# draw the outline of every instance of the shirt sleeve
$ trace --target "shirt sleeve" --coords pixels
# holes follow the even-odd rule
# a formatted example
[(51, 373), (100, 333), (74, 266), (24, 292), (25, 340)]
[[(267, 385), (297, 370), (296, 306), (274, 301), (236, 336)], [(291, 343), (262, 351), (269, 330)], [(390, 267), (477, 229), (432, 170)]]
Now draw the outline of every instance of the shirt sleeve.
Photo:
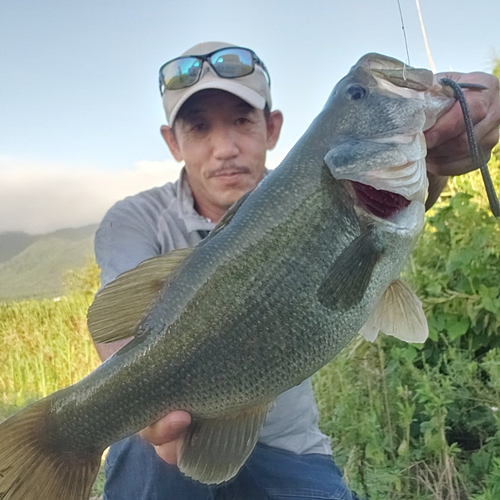
[(105, 216), (96, 233), (94, 246), (96, 259), (101, 271), (101, 288), (118, 277), (122, 273), (133, 268), (146, 259), (160, 255), (161, 249), (151, 220), (140, 207), (135, 206), (132, 202), (126, 199), (113, 206)]

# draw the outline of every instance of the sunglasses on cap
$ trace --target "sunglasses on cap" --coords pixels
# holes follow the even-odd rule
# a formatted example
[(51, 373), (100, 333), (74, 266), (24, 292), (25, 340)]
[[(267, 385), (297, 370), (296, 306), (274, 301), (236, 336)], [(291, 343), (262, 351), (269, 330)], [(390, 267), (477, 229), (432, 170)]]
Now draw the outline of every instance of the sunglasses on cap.
[(216, 74), (222, 78), (237, 78), (249, 75), (254, 72), (256, 63), (264, 70), (269, 86), (270, 84), (270, 76), (264, 64), (252, 50), (241, 47), (226, 47), (204, 55), (181, 56), (171, 60), (162, 65), (159, 71), (159, 84), (161, 96), (167, 90), (180, 90), (191, 86), (198, 82), (202, 73), (203, 63), (207, 62)]

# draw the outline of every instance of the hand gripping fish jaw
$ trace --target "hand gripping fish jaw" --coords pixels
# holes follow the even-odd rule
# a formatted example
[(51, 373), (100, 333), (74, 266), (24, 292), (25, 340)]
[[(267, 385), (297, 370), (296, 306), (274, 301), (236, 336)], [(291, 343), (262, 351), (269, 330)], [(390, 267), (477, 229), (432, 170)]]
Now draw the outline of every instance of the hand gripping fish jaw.
[(484, 159), (475, 137), (473, 129), (473, 125), (465, 98), (461, 88), (472, 90), (486, 90), (484, 86), (475, 84), (457, 83), (450, 79), (442, 78), (441, 83), (452, 88), (454, 92), (454, 97), (459, 101), (465, 121), (470, 153), (476, 168), (480, 170), (492, 213), (496, 217), (500, 217), (500, 204), (489, 171), (487, 163)]
[(337, 112), (337, 120), (342, 133), (336, 135), (324, 159), (336, 179), (350, 181), (348, 189), (354, 196), (360, 207), (377, 218), (390, 219), (407, 207), (411, 202), (424, 203), (428, 186), (425, 163), (426, 147), (423, 132), (434, 124), (438, 116), (451, 107), (454, 102), (452, 91), (441, 85), (429, 70), (404, 67), (403, 62), (378, 54), (367, 54), (354, 66), (348, 76), (338, 83), (327, 106), (334, 106)]
[[(337, 179), (347, 179), (353, 182), (352, 187), (361, 206), (378, 217), (390, 218), (408, 205), (409, 201), (422, 200), (427, 190), (427, 181), (424, 177), (426, 148), (423, 133), (446, 111), (458, 100), (462, 108), (469, 142), (470, 153), (475, 165), (481, 172), (492, 212), (496, 217), (500, 216), (500, 205), (488, 169), (474, 136), (473, 126), (461, 88), (479, 91), (484, 89), (482, 85), (460, 84), (448, 79), (438, 80), (430, 70), (412, 68), (395, 59), (374, 53), (363, 56), (353, 68), (349, 76), (337, 84), (341, 87), (347, 85), (347, 89), (340, 90), (351, 102), (351, 106), (363, 107), (362, 100), (367, 99), (371, 91), (381, 101), (390, 96), (393, 100), (393, 114), (398, 113), (398, 106), (403, 113), (410, 108), (398, 100), (398, 96), (407, 99), (419, 100), (425, 104), (419, 110), (417, 105), (411, 110), (414, 116), (406, 115), (408, 120), (405, 126), (400, 121), (397, 126), (375, 133), (371, 136), (366, 134), (361, 141), (344, 141), (334, 145), (325, 157), (325, 161)], [(424, 126), (417, 117), (419, 113), (426, 116)], [(360, 162), (366, 162), (367, 168), (360, 169)], [(348, 155), (350, 164), (344, 160)], [(417, 128), (413, 129), (408, 124), (413, 124)], [(398, 199), (398, 195), (406, 200)]]

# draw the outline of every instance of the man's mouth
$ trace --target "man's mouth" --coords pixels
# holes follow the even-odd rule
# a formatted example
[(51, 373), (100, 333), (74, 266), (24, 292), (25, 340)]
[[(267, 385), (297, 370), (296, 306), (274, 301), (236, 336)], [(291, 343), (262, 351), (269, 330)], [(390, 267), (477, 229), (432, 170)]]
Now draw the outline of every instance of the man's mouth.
[(371, 186), (357, 182), (351, 181), (353, 187), (360, 202), (364, 208), (376, 216), (384, 219), (388, 219), (409, 205), (411, 201), (398, 194), (382, 190), (378, 190)]
[(244, 166), (231, 166), (229, 167), (222, 167), (215, 170), (210, 173), (208, 177), (230, 177), (249, 173), (249, 169)]

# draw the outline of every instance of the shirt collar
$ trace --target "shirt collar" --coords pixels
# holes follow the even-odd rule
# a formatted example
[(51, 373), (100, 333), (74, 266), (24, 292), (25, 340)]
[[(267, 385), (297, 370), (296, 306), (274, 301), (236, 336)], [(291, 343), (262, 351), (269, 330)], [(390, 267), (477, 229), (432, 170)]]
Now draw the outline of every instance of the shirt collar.
[(187, 180), (187, 177), (184, 166), (181, 171), (180, 176), (176, 184), (176, 195), (178, 215), (181, 220), (185, 223), (187, 231), (190, 232), (201, 230), (207, 230), (209, 231), (215, 227), (216, 223), (200, 215), (194, 208), (194, 200), (191, 189)]

